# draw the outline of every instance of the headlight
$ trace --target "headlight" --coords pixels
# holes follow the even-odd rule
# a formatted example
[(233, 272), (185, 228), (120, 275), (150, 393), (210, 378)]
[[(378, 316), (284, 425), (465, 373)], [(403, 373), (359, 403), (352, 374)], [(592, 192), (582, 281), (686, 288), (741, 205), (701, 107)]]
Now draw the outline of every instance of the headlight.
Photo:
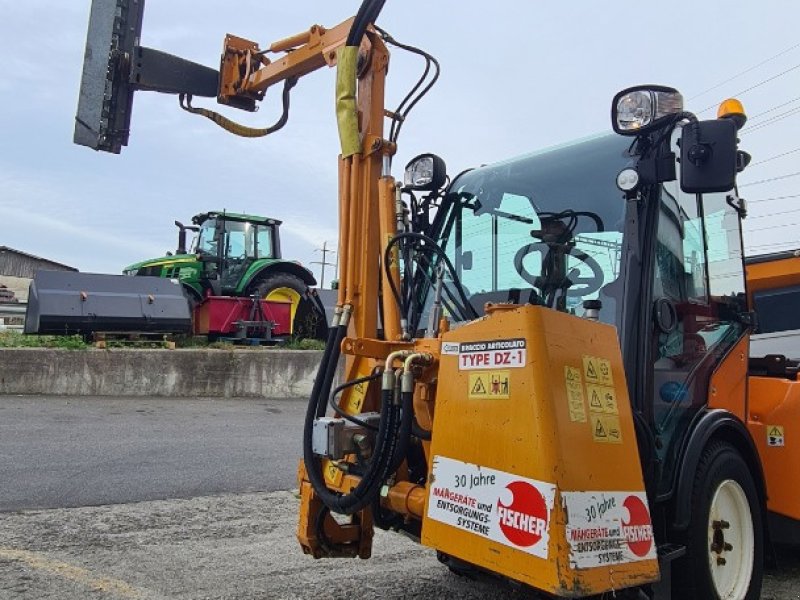
[(612, 104), (612, 125), (616, 133), (623, 135), (639, 135), (655, 129), (669, 117), (683, 111), (683, 99), (681, 94), (673, 88), (661, 86), (637, 86), (619, 92), (614, 98)]
[(446, 167), (443, 159), (433, 154), (422, 154), (411, 160), (406, 167), (404, 181), (405, 188), (412, 190), (431, 191), (439, 189), (443, 186), (446, 180)]

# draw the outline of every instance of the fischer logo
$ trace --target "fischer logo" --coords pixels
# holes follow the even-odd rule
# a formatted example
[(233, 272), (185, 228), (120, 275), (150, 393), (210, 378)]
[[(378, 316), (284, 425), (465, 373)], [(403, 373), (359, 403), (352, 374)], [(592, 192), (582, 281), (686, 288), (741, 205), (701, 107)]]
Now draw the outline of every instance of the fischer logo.
[(650, 551), (653, 544), (653, 530), (648, 508), (641, 499), (635, 496), (630, 496), (624, 501), (623, 505), (628, 511), (630, 519), (622, 522), (622, 531), (624, 538), (632, 552), (639, 557), (645, 557)]
[(524, 481), (516, 481), (507, 485), (503, 494), (505, 498), (511, 497), (511, 502), (506, 505), (500, 497), (497, 507), (500, 528), (507, 539), (515, 545), (522, 547), (531, 547), (540, 541), (547, 530), (548, 518), (547, 509), (544, 497), (537, 488)]

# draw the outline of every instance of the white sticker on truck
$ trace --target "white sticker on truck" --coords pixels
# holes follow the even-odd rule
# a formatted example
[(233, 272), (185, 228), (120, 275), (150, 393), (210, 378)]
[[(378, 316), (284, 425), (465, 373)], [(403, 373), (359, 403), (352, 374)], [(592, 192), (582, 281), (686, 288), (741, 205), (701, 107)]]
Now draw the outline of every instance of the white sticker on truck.
[(430, 487), (427, 516), (432, 519), (533, 555), (546, 559), (548, 554), (549, 531), (555, 493), (555, 485), (484, 467), (436, 455), (433, 460), (432, 481)]
[(571, 567), (579, 569), (626, 563), (656, 558), (656, 547), (648, 503), (644, 492), (620, 492), (597, 491), (593, 492), (561, 492), (568, 515), (566, 534), (570, 549)]
[(527, 344), (524, 338), (506, 339), (469, 342), (460, 342), (459, 347), (459, 370), (506, 368), (521, 368), (525, 366), (527, 361)]

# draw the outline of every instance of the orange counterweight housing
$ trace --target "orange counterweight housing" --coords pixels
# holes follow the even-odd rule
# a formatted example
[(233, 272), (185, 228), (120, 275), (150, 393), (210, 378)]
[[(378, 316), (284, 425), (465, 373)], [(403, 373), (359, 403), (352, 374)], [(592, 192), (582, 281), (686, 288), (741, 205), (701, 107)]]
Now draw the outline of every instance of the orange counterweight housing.
[(748, 428), (756, 445), (762, 466), (768, 492), (767, 505), (768, 510), (796, 520), (800, 520), (800, 502), (798, 502), (796, 478), (792, 475), (800, 471), (800, 382), (784, 378), (752, 376), (748, 378), (749, 408)]
[(486, 317), (443, 334), (422, 542), (447, 554), (562, 597), (579, 597), (658, 581), (659, 571), (653, 529), (643, 483), (637, 444), (617, 334), (613, 327), (537, 306), (488, 305)]

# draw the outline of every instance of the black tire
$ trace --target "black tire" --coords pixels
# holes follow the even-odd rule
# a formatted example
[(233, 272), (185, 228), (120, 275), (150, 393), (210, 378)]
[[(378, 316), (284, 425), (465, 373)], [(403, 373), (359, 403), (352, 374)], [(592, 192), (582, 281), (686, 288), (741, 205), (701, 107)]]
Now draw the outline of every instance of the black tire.
[[(764, 540), (761, 504), (753, 477), (741, 454), (730, 444), (723, 442), (712, 442), (703, 453), (694, 479), (690, 523), (686, 538), (687, 555), (673, 566), (674, 582), (673, 597), (691, 600), (756, 600), (760, 597), (763, 575)], [(752, 536), (746, 531), (748, 524), (752, 529)], [(749, 581), (746, 572), (751, 569)]]
[[(256, 294), (261, 298), (265, 298), (271, 293), (282, 288), (294, 291), (299, 295), (300, 299), (294, 311), (294, 319), (292, 325), (292, 336), (317, 338), (318, 316), (312, 303), (305, 298), (308, 287), (306, 283), (296, 275), (283, 272), (274, 272), (257, 281), (251, 289), (250, 295)], [(325, 319), (323, 314), (321, 323), (325, 326)]]

